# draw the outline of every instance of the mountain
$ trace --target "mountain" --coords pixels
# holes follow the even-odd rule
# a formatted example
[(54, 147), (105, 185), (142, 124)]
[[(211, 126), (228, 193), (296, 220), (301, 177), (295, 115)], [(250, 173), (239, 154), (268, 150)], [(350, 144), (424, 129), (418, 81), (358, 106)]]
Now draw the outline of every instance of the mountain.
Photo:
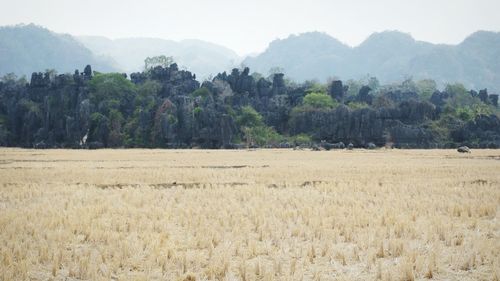
[(494, 92), (500, 92), (500, 32), (479, 31), (472, 34), (458, 45), (434, 44), (415, 40), (411, 35), (397, 31), (386, 31), (373, 34), (358, 46), (351, 47), (325, 33), (311, 32), (290, 36), (284, 39), (274, 40), (263, 53), (246, 57), (243, 61), (234, 51), (219, 45), (199, 40), (190, 40), (176, 41), (154, 38), (135, 38), (111, 39), (95, 36), (83, 36), (75, 37), (65, 34), (57, 34), (35, 24), (0, 27), (0, 76), (11, 72), (29, 76), (33, 72), (55, 69), (60, 73), (69, 72), (88, 64), (98, 71), (136, 72), (143, 70), (145, 57), (161, 55), (172, 56), (181, 68), (185, 68), (196, 74), (200, 81), (242, 64), (254, 71), (267, 75), (270, 69), (277, 67), (283, 68), (288, 77), (299, 82), (313, 79), (324, 81), (331, 77), (343, 79), (359, 79), (369, 75), (377, 77), (382, 83), (398, 82), (408, 77), (419, 79), (433, 79), (441, 86), (447, 83), (460, 82), (469, 88), (486, 88)]
[(218, 73), (235, 67), (241, 60), (235, 52), (225, 47), (204, 41), (198, 40), (190, 40), (176, 41), (153, 38), (127, 38), (111, 40), (105, 37), (87, 36), (81, 36), (77, 39), (96, 54), (110, 57), (117, 61), (121, 70), (128, 72), (134, 72), (143, 70), (145, 58), (159, 55), (172, 56), (177, 63), (182, 67), (186, 68), (202, 79)]
[[(251, 70), (265, 74), (273, 67), (279, 67), (283, 68), (288, 76), (300, 80), (311, 79), (325, 76), (326, 73), (334, 73), (340, 71), (338, 67), (343, 64), (352, 49), (325, 33), (315, 32), (310, 32), (299, 35), (292, 35), (284, 40), (276, 40), (270, 43), (266, 51), (255, 57), (249, 57), (244, 60), (243, 64), (250, 67)], [(303, 73), (305, 68), (308, 73)]]
[(11, 73), (30, 76), (32, 72), (36, 72), (43, 71), (47, 69), (54, 69), (60, 73), (71, 72), (88, 64), (92, 65), (93, 69), (105, 72), (114, 71), (113, 62), (108, 59), (97, 57), (88, 49), (70, 35), (54, 33), (42, 27), (32, 24), (27, 25), (21, 25), (0, 27), (0, 76)]
[(388, 31), (380, 33), (375, 33), (370, 36), (361, 44), (353, 50), (350, 60), (343, 63), (352, 64), (351, 73), (348, 73), (348, 76), (354, 77), (369, 73), (384, 81), (399, 81), (410, 75), (407, 67), (414, 57), (420, 54), (425, 53), (432, 48), (432, 44), (416, 41), (408, 34), (395, 31)]
[(396, 31), (386, 31), (373, 34), (358, 46), (350, 47), (324, 33), (314, 32), (292, 35), (285, 39), (273, 41), (264, 52), (257, 56), (246, 58), (242, 63), (255, 71), (266, 74), (273, 67), (281, 67), (287, 75), (296, 80), (301, 81), (313, 79), (325, 80), (333, 76), (343, 79), (358, 79), (364, 77), (368, 74), (376, 77), (384, 83), (396, 82), (410, 76), (416, 79), (432, 78), (441, 85), (454, 82), (461, 82), (471, 88), (488, 88), (495, 91), (500, 91), (500, 32), (479, 31), (466, 38), (462, 43), (455, 45), (434, 44), (415, 40), (408, 34)]

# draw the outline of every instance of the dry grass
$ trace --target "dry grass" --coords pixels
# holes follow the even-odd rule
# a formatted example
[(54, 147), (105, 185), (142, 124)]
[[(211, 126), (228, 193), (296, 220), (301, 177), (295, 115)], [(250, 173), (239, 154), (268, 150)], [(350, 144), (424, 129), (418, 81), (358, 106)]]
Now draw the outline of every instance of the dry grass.
[(0, 280), (345, 280), (498, 280), (500, 272), (500, 150), (474, 150), (471, 155), (460, 155), (453, 151), (385, 151), (339, 151), (321, 152), (278, 150), (246, 151), (222, 151), (108, 150), (92, 151), (0, 149)]

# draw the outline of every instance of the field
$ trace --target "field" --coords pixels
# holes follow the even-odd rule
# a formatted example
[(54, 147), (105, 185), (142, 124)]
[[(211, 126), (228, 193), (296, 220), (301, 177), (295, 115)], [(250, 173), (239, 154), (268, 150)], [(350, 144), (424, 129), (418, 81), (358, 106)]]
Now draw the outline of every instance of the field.
[(29, 150), (0, 148), (0, 280), (424, 280), (500, 280), (500, 150), (475, 150), (470, 154), (460, 154), (452, 150), (382, 150), (327, 151), (259, 150), (253, 151), (163, 150)]

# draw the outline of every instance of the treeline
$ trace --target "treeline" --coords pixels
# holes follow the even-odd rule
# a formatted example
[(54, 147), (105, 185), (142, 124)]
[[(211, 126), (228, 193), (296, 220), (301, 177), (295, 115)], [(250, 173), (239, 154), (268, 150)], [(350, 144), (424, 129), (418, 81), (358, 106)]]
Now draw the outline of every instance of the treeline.
[(53, 71), (32, 74), (30, 81), (10, 75), (3, 76), (0, 83), (0, 145), (43, 148), (56, 147), (78, 148), (127, 147), (192, 148), (287, 147), (320, 145), (330, 148), (351, 144), (356, 147), (385, 146), (404, 148), (448, 148), (460, 146), (498, 148), (500, 144), (500, 124), (498, 104), (498, 95), (488, 93), (486, 89), (477, 91), (465, 89), (461, 84), (450, 84), (442, 91), (436, 90), (436, 83), (431, 80), (413, 81), (409, 79), (400, 84), (379, 85), (377, 78), (368, 78), (361, 81), (332, 81), (324, 85), (313, 81), (297, 84), (286, 80), (283, 74), (278, 73), (265, 77), (248, 69), (233, 69), (231, 73), (221, 73), (209, 81), (200, 84), (191, 72), (179, 69), (175, 63), (170, 65), (153, 65), (143, 72), (131, 74), (129, 79), (125, 74), (93, 72), (89, 65), (80, 73), (58, 75)]

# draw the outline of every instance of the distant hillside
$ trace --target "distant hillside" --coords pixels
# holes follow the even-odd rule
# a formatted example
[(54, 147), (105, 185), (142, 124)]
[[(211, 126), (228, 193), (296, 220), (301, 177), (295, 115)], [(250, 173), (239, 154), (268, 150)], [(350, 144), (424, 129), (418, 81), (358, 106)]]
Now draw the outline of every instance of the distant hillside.
[(72, 72), (76, 69), (90, 63), (95, 70), (106, 72), (116, 70), (112, 65), (112, 61), (94, 56), (92, 52), (71, 36), (52, 32), (42, 27), (32, 24), (27, 25), (18, 25), (14, 26), (0, 27), (0, 75), (13, 72), (19, 75), (25, 75), (30, 76), (32, 72), (44, 71), (47, 69), (54, 69), (61, 73)]
[(266, 51), (254, 58), (250, 57), (245, 59), (243, 64), (250, 67), (251, 70), (267, 74), (270, 68), (276, 67), (280, 67), (284, 68), (287, 75), (294, 79), (303, 80), (310, 78), (320, 78), (327, 77), (329, 73), (334, 73), (341, 70), (336, 68), (343, 64), (350, 52), (350, 48), (339, 41), (326, 34), (317, 32), (305, 33), (298, 36), (292, 35), (284, 40), (276, 40), (271, 43)]
[(112, 40), (105, 37), (89, 36), (81, 36), (76, 38), (96, 54), (109, 56), (118, 62), (120, 69), (127, 72), (134, 72), (143, 70), (145, 58), (159, 55), (172, 56), (179, 65), (188, 69), (202, 79), (207, 77), (232, 68), (239, 64), (240, 59), (234, 51), (219, 45), (199, 40), (184, 40), (179, 42), (155, 38), (128, 38)]
[(467, 87), (476, 88), (488, 88), (495, 91), (500, 91), (500, 33), (480, 31), (471, 35), (458, 45), (439, 45), (414, 40), (409, 34), (393, 31), (387, 31), (373, 34), (357, 47), (352, 48), (343, 44), (325, 33), (313, 32), (296, 35), (292, 35), (288, 38), (271, 42), (266, 51), (255, 57), (249, 57), (242, 61), (244, 65), (249, 66), (252, 70), (266, 74), (273, 67), (281, 67), (293, 79), (300, 81), (311, 79), (325, 80), (329, 77), (335, 76), (343, 79), (360, 78), (368, 74), (376, 77), (384, 83), (399, 81), (409, 76), (415, 79), (431, 78), (442, 84), (449, 82), (463, 82)]
[[(401, 81), (408, 77), (412, 77), (416, 80), (426, 78), (433, 79), (441, 86), (446, 83), (461, 82), (468, 88), (487, 88), (492, 92), (500, 92), (500, 33), (481, 31), (475, 32), (458, 45), (433, 44), (415, 40), (408, 34), (396, 31), (387, 31), (379, 33), (374, 33), (358, 46), (352, 47), (346, 45), (326, 33), (314, 32), (292, 35), (285, 39), (272, 41), (263, 53), (244, 59), (242, 64), (257, 72), (267, 75), (270, 69), (277, 67), (283, 68), (288, 77), (299, 82), (313, 79), (324, 81), (330, 77), (334, 77), (345, 80), (362, 78), (368, 75), (377, 77), (384, 84)], [(145, 58), (159, 55), (172, 56), (181, 68), (187, 69), (196, 74), (200, 81), (218, 73), (229, 70), (240, 65), (241, 59), (234, 51), (219, 45), (199, 40), (174, 41), (155, 38), (128, 38), (112, 40), (105, 37), (91, 36), (76, 37), (52, 32), (42, 27), (31, 24), (0, 27), (0, 76), (12, 72), (17, 74), (30, 76), (32, 72), (56, 69), (59, 73), (70, 72), (85, 65), (90, 64), (94, 70), (105, 72), (115, 71), (131, 73), (143, 70)]]

